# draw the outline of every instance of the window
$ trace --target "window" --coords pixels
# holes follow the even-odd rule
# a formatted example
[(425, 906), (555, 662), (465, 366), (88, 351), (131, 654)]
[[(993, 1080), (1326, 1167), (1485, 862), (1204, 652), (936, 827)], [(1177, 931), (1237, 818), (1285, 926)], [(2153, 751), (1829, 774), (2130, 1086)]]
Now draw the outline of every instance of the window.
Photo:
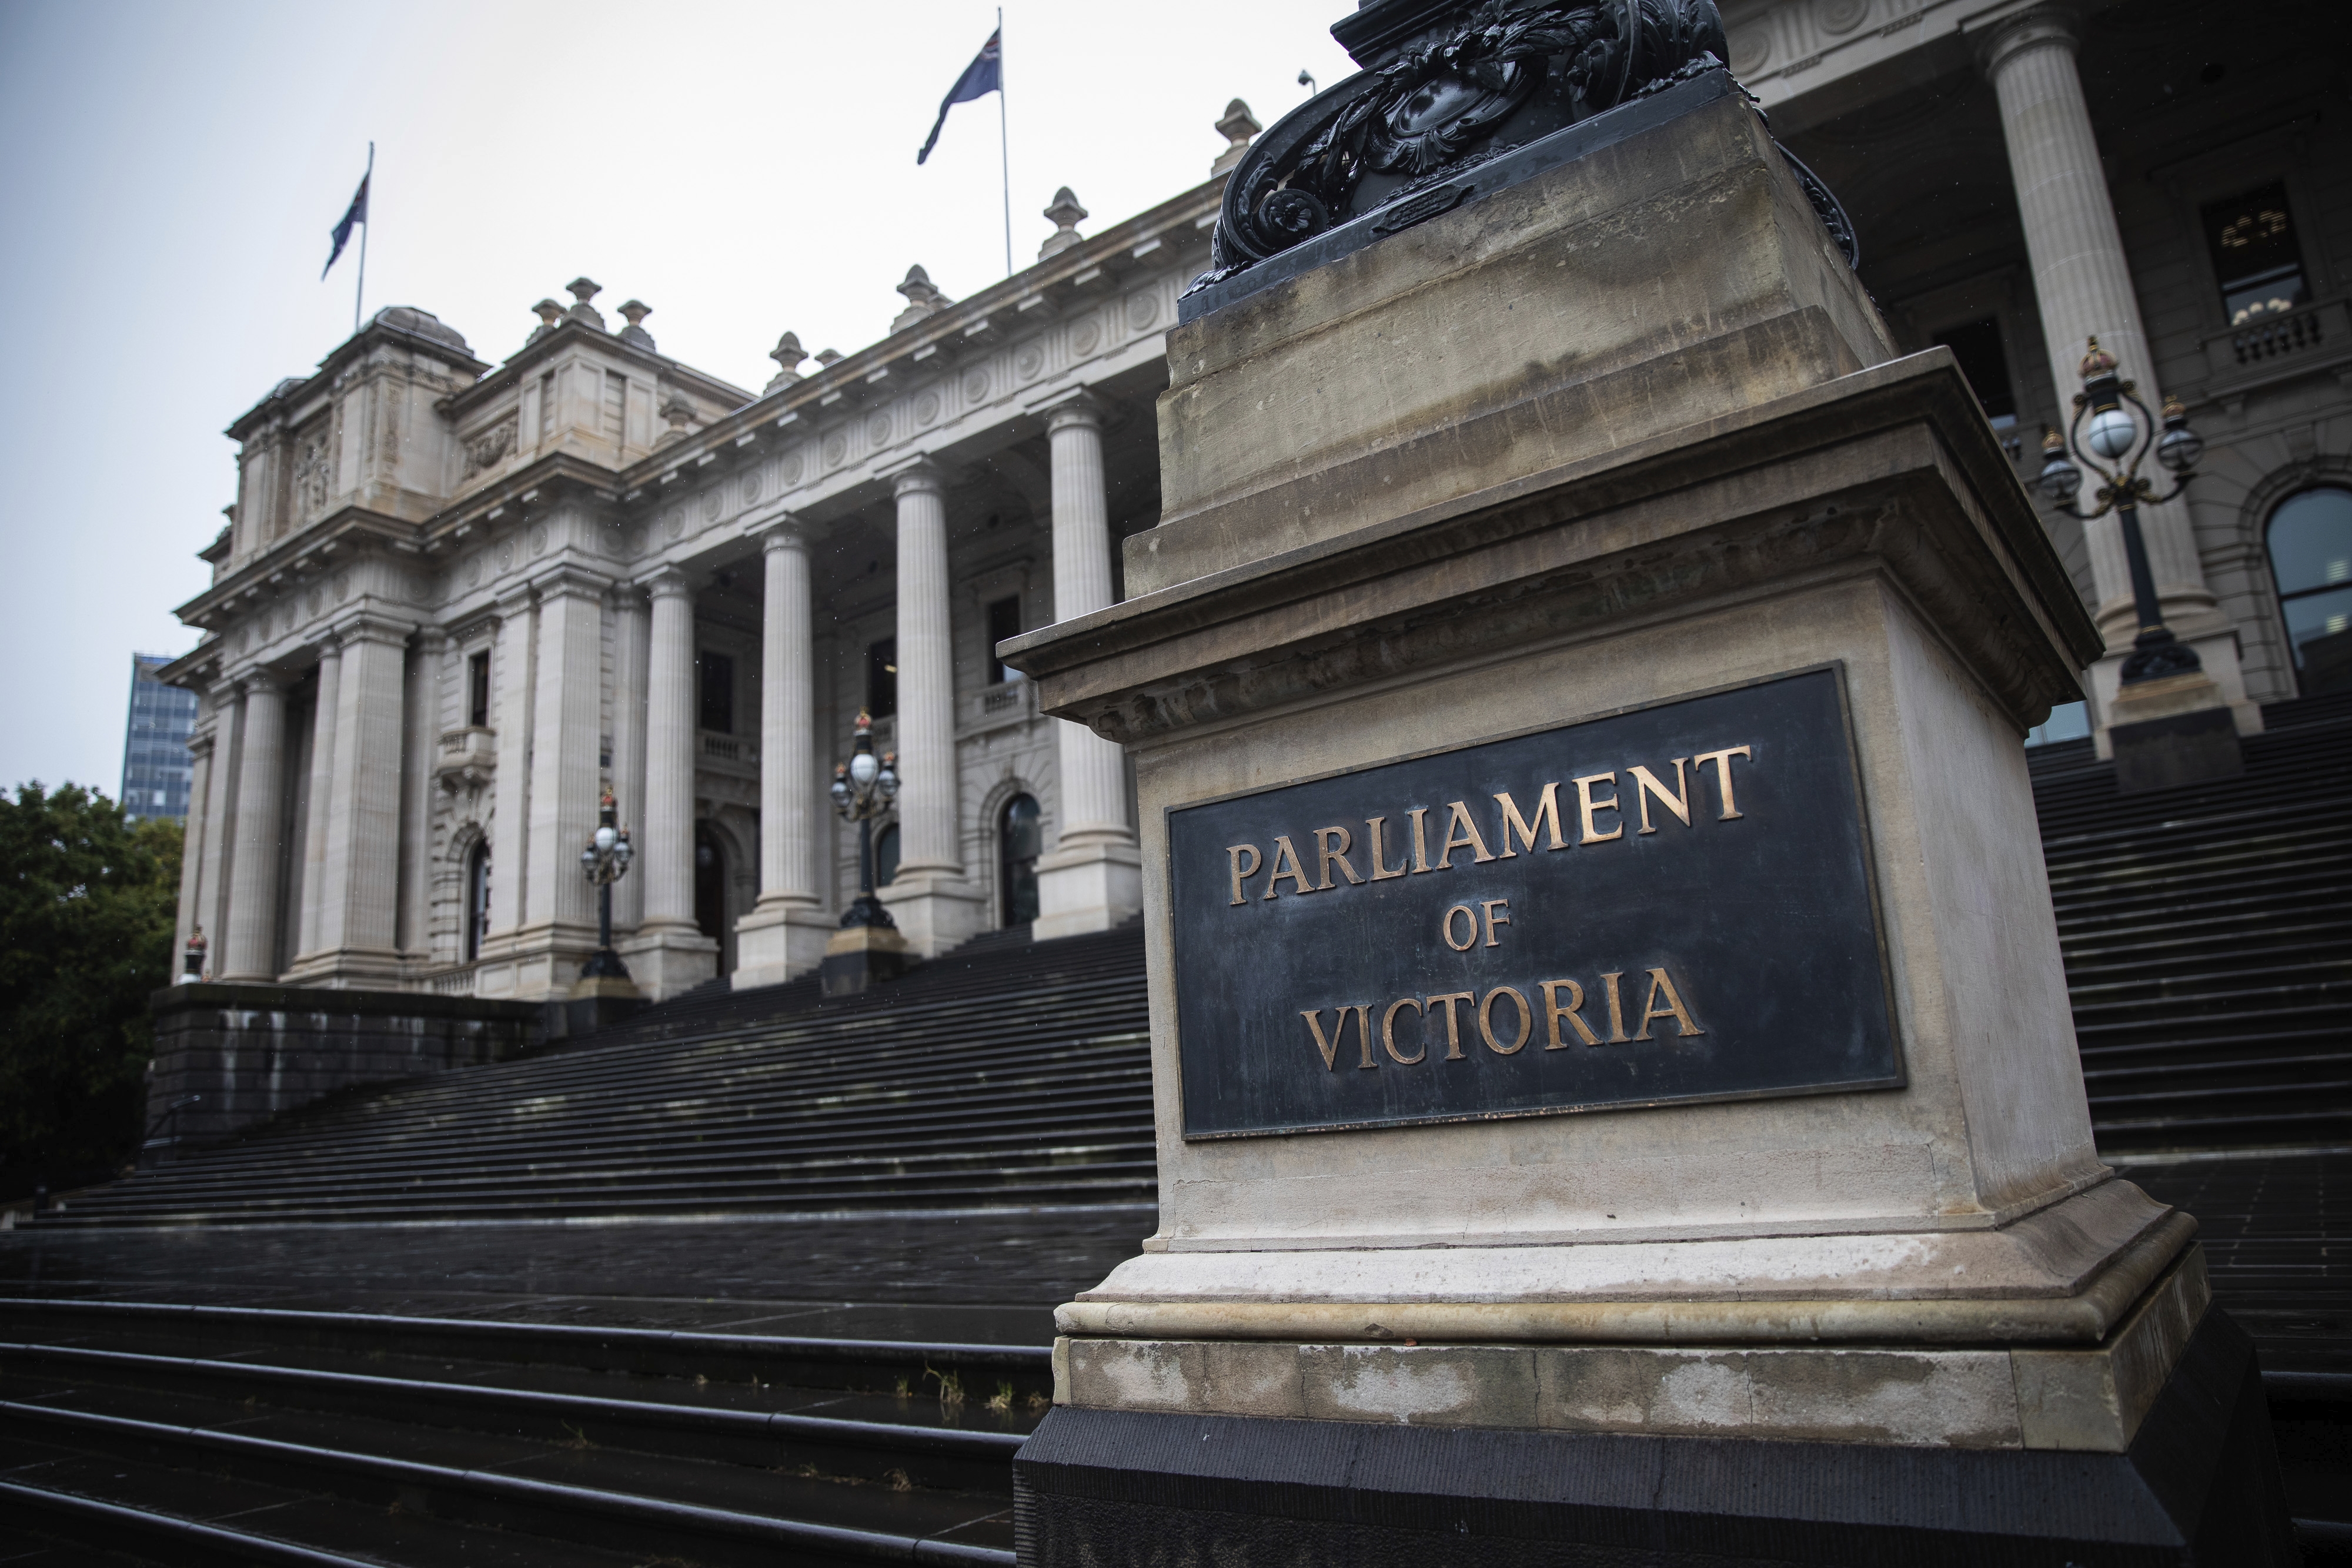
[(897, 681), (896, 638), (887, 638), (869, 644), (866, 652), (866, 709), (876, 720), (895, 715)]
[(491, 858), (489, 842), (486, 839), (475, 846), (468, 858), (467, 876), (467, 911), (465, 933), (465, 962), (474, 962), (479, 958), (483, 941), (489, 928)]
[(698, 929), (703, 936), (723, 942), (726, 924), (725, 854), (716, 836), (707, 826), (697, 825), (694, 880), (695, 916)]
[(2015, 425), (2017, 411), (1998, 321), (1991, 317), (1935, 333), (1933, 342), (1951, 349), (1990, 422), (2004, 434)]
[(1035, 920), (1038, 911), (1037, 860), (1042, 851), (1042, 815), (1037, 802), (1026, 793), (1014, 796), (1003, 809), (1000, 826), (1001, 881), (1004, 925), (1009, 927), (1026, 925)]
[(990, 682), (994, 685), (1019, 681), (1024, 678), (1020, 671), (1011, 669), (996, 659), (996, 644), (1023, 632), (1019, 596), (1015, 595), (992, 601), (987, 607)]
[(2284, 183), (2273, 183), (2230, 201), (2206, 205), (2202, 221), (2224, 308), (2231, 327), (2244, 326), (2296, 308), (2310, 298), (2303, 269), (2301, 253)]
[(604, 378), (604, 435), (617, 446), (623, 444), (625, 431), (626, 378), (617, 372), (606, 371)]
[(2273, 510), (2268, 528), (2268, 549), (2302, 694), (2308, 695), (2352, 690), (2352, 489), (2330, 486), (2306, 490), (2288, 497)]
[(490, 693), (490, 654), (486, 650), (472, 654), (467, 661), (467, 725), (477, 727), (488, 727), (489, 720)]
[(539, 381), (540, 401), (538, 414), (538, 438), (542, 445), (552, 439), (555, 427), (555, 372), (550, 371), (542, 374)]
[(877, 888), (887, 885), (893, 881), (899, 863), (901, 841), (899, 827), (894, 823), (881, 830), (874, 840), (874, 878)]
[(705, 650), (698, 657), (699, 725), (705, 730), (727, 735), (734, 733), (734, 664), (732, 656)]

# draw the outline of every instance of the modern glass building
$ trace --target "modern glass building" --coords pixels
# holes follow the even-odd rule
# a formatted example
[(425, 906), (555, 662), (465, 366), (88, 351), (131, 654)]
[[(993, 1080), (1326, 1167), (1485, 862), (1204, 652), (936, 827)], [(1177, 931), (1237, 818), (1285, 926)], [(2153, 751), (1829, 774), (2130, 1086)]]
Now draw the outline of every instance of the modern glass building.
[(131, 818), (165, 817), (184, 821), (188, 813), (192, 768), (188, 745), (197, 711), (197, 695), (193, 692), (161, 683), (156, 674), (172, 662), (169, 656), (135, 654), (119, 801)]

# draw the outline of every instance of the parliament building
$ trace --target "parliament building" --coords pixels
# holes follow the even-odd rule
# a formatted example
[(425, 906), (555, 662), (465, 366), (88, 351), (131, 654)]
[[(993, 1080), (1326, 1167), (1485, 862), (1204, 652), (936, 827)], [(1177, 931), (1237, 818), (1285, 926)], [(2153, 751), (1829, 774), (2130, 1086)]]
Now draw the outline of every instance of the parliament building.
[[(1260, 128), (1238, 101), (1216, 125), (1232, 144), (1199, 186), (1099, 227), (1066, 190), (1033, 266), (965, 299), (949, 300), (914, 267), (888, 334), (855, 352), (807, 355), (787, 331), (765, 388), (740, 389), (661, 354), (635, 298), (606, 317), (584, 277), (496, 362), (424, 308), (383, 308), (308, 375), (286, 379), (230, 425), (238, 478), (205, 591), (178, 612), (204, 638), (164, 677), (198, 694), (180, 936), (203, 927), (215, 980), (536, 1000), (564, 997), (597, 943), (596, 902), (578, 860), (607, 789), (634, 836), (635, 867), (615, 888), (616, 945), (641, 988), (658, 999), (717, 979), (759, 988), (811, 971), (859, 883), (857, 837), (825, 794), (862, 709), (904, 782), (877, 841), (883, 901), (916, 954), (933, 957), (992, 929), (1028, 925), (1037, 938), (1111, 929), (1139, 912), (1140, 883), (1129, 768), (1118, 745), (1038, 712), (1030, 685), (994, 657), (999, 641), (1118, 601), (1123, 567), (1161, 521), (1156, 411), (1180, 297), (1207, 269), (1224, 177)], [(2352, 146), (2342, 114), (2341, 17), (2292, 5), (2247, 28), (2179, 0), (1965, 7), (1926, 0), (1728, 0), (1730, 68), (1852, 217), (1863, 278), (1906, 350), (1949, 346), (2029, 487), (2042, 461), (2042, 431), (2068, 420), (2086, 339), (2095, 334), (2147, 400), (2181, 398), (2209, 452), (2187, 497), (2141, 513), (2167, 622), (2195, 648), (2244, 736), (2261, 732), (2263, 705), (2352, 687)], [(2086, 675), (2082, 726), (2101, 747), (2136, 618), (2115, 517), (2083, 523), (2043, 504), (2042, 514), (2109, 650)]]

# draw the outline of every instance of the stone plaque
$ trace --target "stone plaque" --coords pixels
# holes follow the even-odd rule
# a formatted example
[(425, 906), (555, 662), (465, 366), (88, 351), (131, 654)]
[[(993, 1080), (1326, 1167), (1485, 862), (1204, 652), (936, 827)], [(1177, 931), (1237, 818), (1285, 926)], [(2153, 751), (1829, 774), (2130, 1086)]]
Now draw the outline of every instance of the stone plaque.
[(1212, 1137), (1392, 1125), (1899, 1086), (1903, 1080), (1842, 668), (1832, 667), (1170, 811), (1174, 975), (1185, 1136)]

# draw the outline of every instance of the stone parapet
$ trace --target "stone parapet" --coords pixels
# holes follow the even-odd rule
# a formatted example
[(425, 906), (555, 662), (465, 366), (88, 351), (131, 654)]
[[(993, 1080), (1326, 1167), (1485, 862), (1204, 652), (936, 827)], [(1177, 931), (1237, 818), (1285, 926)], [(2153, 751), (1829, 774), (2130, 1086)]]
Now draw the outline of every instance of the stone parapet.
[(156, 1040), (148, 1093), (148, 1122), (152, 1127), (190, 1094), (202, 1097), (181, 1109), (157, 1134), (181, 1145), (212, 1144), (347, 1086), (409, 1078), (510, 1057), (544, 1038), (540, 1004), (403, 992), (305, 988), (259, 985), (190, 984), (158, 991), (150, 1000)]

